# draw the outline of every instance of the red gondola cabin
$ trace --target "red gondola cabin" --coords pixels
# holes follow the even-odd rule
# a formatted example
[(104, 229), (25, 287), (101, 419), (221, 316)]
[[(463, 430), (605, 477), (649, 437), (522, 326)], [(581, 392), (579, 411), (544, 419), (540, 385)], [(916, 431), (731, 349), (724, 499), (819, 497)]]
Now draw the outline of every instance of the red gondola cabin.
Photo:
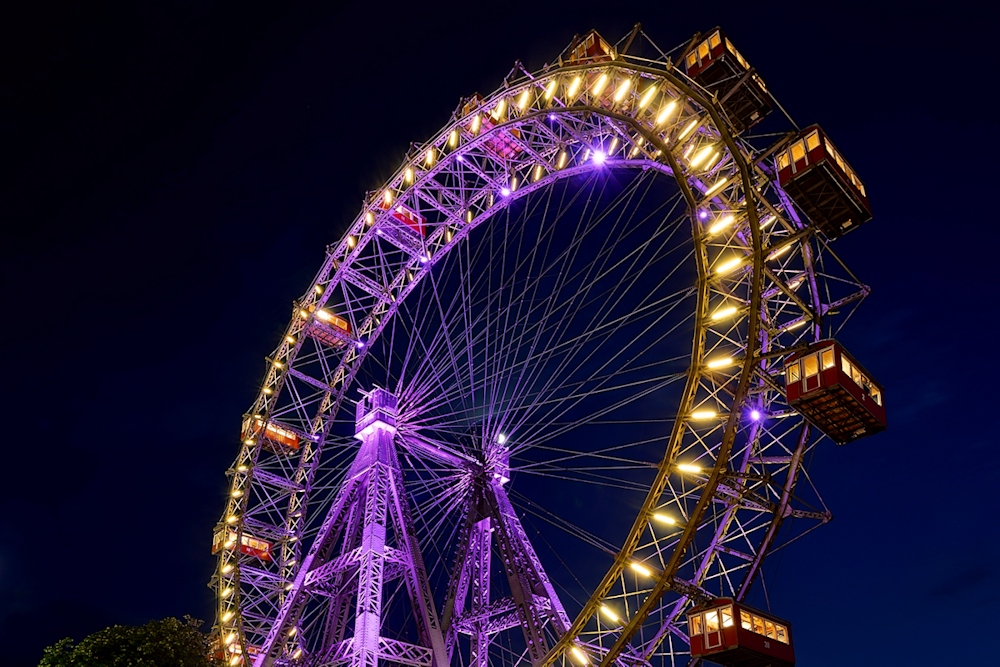
[(298, 450), (300, 443), (300, 435), (293, 430), (270, 421), (266, 421), (259, 417), (246, 417), (243, 422), (241, 435), (242, 439), (253, 438), (259, 438), (263, 445), (274, 451), (280, 451), (286, 449)]
[(790, 623), (749, 607), (730, 598), (719, 598), (693, 608), (687, 614), (688, 630), (692, 658), (701, 658), (728, 667), (792, 667), (795, 663)]
[(737, 50), (721, 29), (716, 28), (685, 56), (684, 62), (687, 75), (711, 93), (717, 96), (736, 133), (740, 133), (761, 121), (773, 108), (770, 95), (762, 79)]
[(610, 61), (615, 58), (615, 52), (612, 46), (599, 35), (596, 30), (590, 30), (574, 44), (567, 59), (565, 64), (577, 64)]
[[(230, 665), (243, 665), (242, 650), (240, 645), (235, 639), (228, 644), (224, 645), (221, 637), (216, 637), (210, 644), (210, 656), (220, 661), (224, 661)], [(248, 645), (246, 653), (250, 656), (256, 656), (260, 654), (260, 647), (253, 645)]]
[(814, 125), (805, 129), (784, 149), (777, 154), (776, 163), (779, 184), (795, 203), (818, 227), (831, 240), (872, 219), (872, 213), (864, 185), (851, 167), (842, 157), (819, 126)]
[[(521, 130), (516, 127), (495, 132), (486, 138), (483, 145), (500, 159), (508, 159), (519, 155), (523, 150), (519, 140), (521, 136)], [(484, 111), (477, 115), (472, 117), (467, 126), (467, 130), (474, 135), (486, 133), (507, 119), (505, 115), (505, 107), (498, 106), (488, 111)], [(462, 116), (468, 116), (483, 104), (484, 98), (476, 92), (468, 99), (463, 107)], [(474, 126), (478, 123), (478, 128)], [(478, 121), (474, 120), (478, 117)]]
[(410, 230), (422, 236), (426, 236), (426, 218), (415, 211), (407, 207), (400, 204), (392, 205), (383, 197), (380, 201), (380, 208), (389, 212), (390, 217)]
[(312, 337), (335, 349), (343, 347), (352, 342), (351, 329), (349, 322), (345, 319), (334, 314), (324, 309), (319, 309), (313, 304), (304, 309), (300, 310), (300, 317), (308, 320), (310, 313), (316, 316), (307, 324), (306, 330)]
[(787, 402), (839, 445), (885, 430), (887, 425), (883, 389), (835, 340), (824, 340), (810, 346), (806, 351), (792, 356), (786, 363), (784, 369)]
[[(272, 560), (272, 543), (252, 536), (244, 532), (241, 536), (239, 549), (241, 553), (253, 556), (261, 560), (268, 561)], [(223, 549), (229, 549), (236, 546), (236, 538), (237, 532), (233, 529), (222, 528), (216, 531), (213, 537), (212, 555)]]

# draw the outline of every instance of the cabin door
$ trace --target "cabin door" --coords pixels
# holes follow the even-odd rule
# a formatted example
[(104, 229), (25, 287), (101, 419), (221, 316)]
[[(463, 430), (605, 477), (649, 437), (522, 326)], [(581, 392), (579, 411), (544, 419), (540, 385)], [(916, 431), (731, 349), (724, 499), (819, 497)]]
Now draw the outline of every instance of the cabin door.
[(816, 389), (820, 386), (819, 365), (818, 355), (815, 353), (808, 356), (803, 359), (803, 394)]
[(712, 610), (705, 613), (705, 632), (704, 636), (705, 644), (705, 649), (712, 649), (721, 646), (722, 642), (721, 631), (718, 614), (717, 610)]

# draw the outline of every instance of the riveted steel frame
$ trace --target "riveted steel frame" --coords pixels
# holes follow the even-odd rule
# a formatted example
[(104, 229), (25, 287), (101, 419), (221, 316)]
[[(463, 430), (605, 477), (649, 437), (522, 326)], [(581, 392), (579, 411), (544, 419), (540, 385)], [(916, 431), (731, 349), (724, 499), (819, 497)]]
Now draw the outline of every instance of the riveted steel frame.
[[(832, 311), (854, 304), (868, 292), (785, 198), (753, 145), (730, 135), (718, 106), (666, 59), (649, 60), (618, 54), (613, 62), (561, 63), (532, 74), (516, 69), (501, 88), (466, 113), (460, 112), (428, 142), (413, 151), (391, 180), (370, 195), (344, 237), (331, 247), (308, 292), (296, 302), (284, 338), (269, 359), (259, 395), (250, 412), (301, 433), (299, 448), (283, 451), (248, 437), (231, 469), (231, 496), (220, 526), (238, 538), (246, 533), (274, 543), (271, 564), (229, 548), (220, 551), (216, 577), (219, 635), (237, 635), (232, 654), (245, 655), (268, 636), (290, 588), (301, 574), (303, 543), (328, 526), (322, 519), (309, 522), (307, 515), (321, 457), (348, 459), (352, 446), (330, 437), (330, 427), (371, 341), (380, 334), (397, 307), (439, 260), (514, 199), (567, 176), (595, 168), (594, 151), (606, 152), (605, 167), (656, 169), (673, 177), (688, 203), (698, 270), (696, 326), (687, 381), (673, 431), (645, 505), (603, 581), (541, 664), (568, 660), (570, 646), (601, 662), (674, 661), (684, 654), (682, 622), (684, 608), (701, 597), (723, 593), (746, 594), (766, 554), (776, 548), (777, 527), (791, 516), (820, 523), (830, 516), (818, 494), (797, 498), (804, 451), (815, 444), (801, 420), (782, 403), (780, 387), (781, 352), (817, 337)], [(332, 346), (310, 335), (309, 325), (325, 307), (348, 320), (352, 330), (344, 345)], [(419, 233), (393, 215), (398, 205), (426, 219), (424, 233)], [(603, 623), (598, 610), (607, 603), (617, 605), (622, 624)], [(659, 513), (674, 519), (676, 529), (664, 530), (652, 518)], [(718, 355), (735, 360), (730, 367), (708, 367)], [(629, 574), (633, 562), (645, 568), (650, 577)], [(517, 148), (511, 154), (497, 150), (501, 139)], [(683, 472), (680, 463), (698, 464), (700, 473)], [(698, 167), (691, 164), (708, 149), (713, 154)], [(751, 407), (768, 418), (748, 422)], [(485, 114), (492, 114), (492, 127), (483, 130)]]

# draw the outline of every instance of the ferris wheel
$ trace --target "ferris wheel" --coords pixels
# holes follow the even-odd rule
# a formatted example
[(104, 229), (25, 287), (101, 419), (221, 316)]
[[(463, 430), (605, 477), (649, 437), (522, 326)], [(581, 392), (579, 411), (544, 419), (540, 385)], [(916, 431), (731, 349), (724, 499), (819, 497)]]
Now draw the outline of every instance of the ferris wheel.
[[(466, 98), (443, 129), (411, 150), (392, 178), (371, 194), (293, 308), (287, 330), (268, 361), (257, 399), (243, 420), (242, 445), (229, 474), (229, 499), (214, 534), (217, 655), (231, 665), (516, 665), (679, 665), (699, 656), (704, 613), (689, 624), (688, 614), (721, 600), (742, 601), (761, 576), (763, 559), (832, 517), (805, 469), (809, 453), (825, 436), (842, 443), (876, 432), (886, 425), (881, 387), (832, 338), (868, 291), (831, 249), (829, 242), (871, 218), (864, 185), (819, 127), (800, 128), (770, 112), (777, 106), (761, 78), (718, 28), (666, 53), (637, 28), (614, 46), (593, 31), (572, 42), (554, 63), (532, 73), (517, 65), (494, 94)], [(789, 645), (786, 626), (762, 619), (760, 635)], [(755, 138), (747, 131), (766, 120), (777, 128)]]

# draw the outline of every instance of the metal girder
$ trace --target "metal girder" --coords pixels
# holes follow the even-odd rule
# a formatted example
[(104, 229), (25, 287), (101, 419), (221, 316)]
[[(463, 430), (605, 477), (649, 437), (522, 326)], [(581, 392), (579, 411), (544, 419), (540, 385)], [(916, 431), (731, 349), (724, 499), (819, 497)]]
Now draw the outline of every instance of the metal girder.
[[(323, 584), (338, 575), (357, 570), (362, 560), (362, 548), (359, 546), (318, 567), (314, 568), (307, 574), (303, 583), (308, 587)], [(403, 565), (407, 562), (404, 554), (396, 549), (386, 546), (382, 555), (385, 562)]]

